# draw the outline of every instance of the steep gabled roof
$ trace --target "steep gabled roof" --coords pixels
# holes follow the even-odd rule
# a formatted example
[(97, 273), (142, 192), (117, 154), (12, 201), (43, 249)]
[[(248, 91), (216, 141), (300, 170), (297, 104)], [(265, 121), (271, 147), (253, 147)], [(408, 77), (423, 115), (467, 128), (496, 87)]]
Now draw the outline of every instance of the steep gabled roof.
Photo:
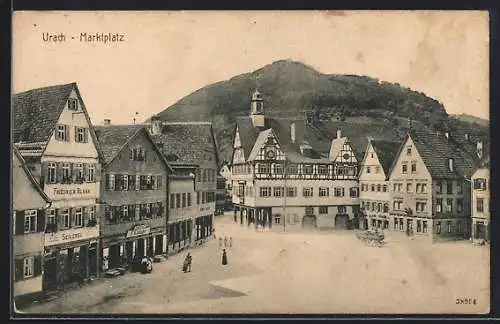
[(273, 131), (272, 129), (269, 129), (262, 131), (259, 133), (257, 138), (254, 144), (248, 159), (251, 160), (255, 159), (259, 153), (260, 149), (266, 142), (267, 138), (271, 135), (273, 135)]
[[(12, 147), (13, 153), (18, 160), (25, 174), (26, 175), (36, 191), (37, 191), (42, 198), (44, 200), (48, 203), (51, 203), (51, 200), (42, 189), (39, 184), (34, 177), (30, 170), (27, 168), (26, 163), (24, 159), (15, 146), (16, 145), (12, 145)], [(13, 172), (16, 172), (16, 168), (13, 167)], [(13, 178), (16, 177), (15, 173), (14, 175), (13, 173)]]
[(340, 138), (336, 138), (332, 140), (331, 145), (330, 151), (329, 155), (331, 160), (334, 161), (338, 156), (347, 140), (347, 138), (346, 137), (342, 137)]
[(254, 128), (250, 117), (237, 117), (236, 121), (236, 125), (239, 135), (239, 137), (243, 151), (245, 159), (246, 161), (249, 157), (251, 152), (257, 138), (260, 132), (255, 128)]
[(13, 95), (12, 100), (13, 130), (13, 142), (26, 142), (30, 143), (47, 142), (51, 136), (72, 90), (76, 87), (76, 83), (56, 85), (31, 90), (19, 93)]
[(172, 172), (172, 168), (166, 160), (161, 150), (155, 143), (144, 125), (110, 125), (108, 126), (94, 126), (95, 133), (99, 142), (99, 146), (104, 164), (108, 164), (112, 162), (117, 155), (123, 150), (131, 140), (142, 134), (151, 142), (155, 151), (159, 154), (160, 158)]
[(370, 142), (377, 156), (387, 178), (388, 177), (389, 171), (395, 159), (401, 143), (388, 141), (378, 140), (371, 140)]
[(168, 161), (172, 166), (177, 164), (186, 165), (198, 165), (208, 161), (218, 162), (218, 155), (211, 123), (205, 122), (164, 122), (161, 128), (161, 134), (150, 135), (156, 143), (163, 143), (162, 153), (166, 156)]
[[(466, 152), (454, 142), (449, 140), (442, 134), (434, 133), (428, 130), (422, 129), (412, 129), (405, 137), (398, 151), (397, 156), (400, 155), (408, 138), (411, 138), (415, 146), (431, 175), (435, 179), (449, 179), (470, 178), (480, 161), (470, 153)], [(450, 171), (448, 164), (449, 158), (453, 158), (454, 170)], [(395, 166), (395, 160), (391, 167), (391, 169)]]
[(12, 101), (13, 129), (13, 142), (24, 147), (28, 147), (27, 143), (41, 144), (40, 156), (45, 151), (46, 145), (50, 139), (59, 120), (61, 114), (66, 107), (66, 103), (72, 91), (75, 91), (80, 102), (86, 120), (89, 126), (89, 132), (92, 140), (98, 152), (100, 158), (102, 158), (98, 142), (87, 111), (76, 82), (67, 84), (57, 85), (34, 89), (12, 95)]

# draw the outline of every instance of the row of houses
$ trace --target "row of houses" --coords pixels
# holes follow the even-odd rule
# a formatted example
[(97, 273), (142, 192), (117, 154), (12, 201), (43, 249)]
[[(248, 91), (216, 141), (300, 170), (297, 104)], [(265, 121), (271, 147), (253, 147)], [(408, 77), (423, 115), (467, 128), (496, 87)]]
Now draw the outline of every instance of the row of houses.
[(13, 251), (14, 296), (18, 297), (56, 290), (99, 276), (113, 269), (130, 265), (133, 259), (144, 256), (167, 256), (193, 244), (200, 244), (209, 237), (213, 229), (213, 217), (215, 212), (218, 154), (211, 123), (187, 123), (177, 122), (165, 123), (154, 117), (148, 125), (112, 125), (109, 119), (102, 125), (92, 125), (76, 83), (30, 90), (13, 96)]
[[(449, 133), (434, 133), (425, 128), (412, 127), (401, 142), (394, 142), (368, 139), (362, 152), (355, 150), (352, 139), (342, 135), (342, 129), (338, 129), (328, 148), (309, 136), (306, 123), (299, 120), (269, 117), (264, 114), (262, 94), (256, 90), (252, 97), (249, 117), (238, 117), (234, 134), (230, 178), (232, 190), (232, 199), (236, 207), (235, 216), (239, 218), (239, 222), (287, 231), (306, 227), (321, 228), (372, 228), (405, 232), (409, 235), (420, 235), (431, 239), (469, 237), (489, 238), (489, 162), (485, 158), (481, 140), (474, 145), (466, 135), (467, 148), (451, 137)], [(354, 130), (349, 131), (357, 137), (365, 137)]]

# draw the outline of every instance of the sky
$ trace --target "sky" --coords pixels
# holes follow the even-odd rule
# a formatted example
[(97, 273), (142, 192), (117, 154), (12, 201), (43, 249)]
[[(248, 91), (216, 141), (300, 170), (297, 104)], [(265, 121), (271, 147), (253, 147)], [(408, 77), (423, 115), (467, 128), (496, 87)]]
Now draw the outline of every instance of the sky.
[[(489, 119), (489, 25), (487, 12), (473, 11), (298, 11), (181, 12), (13, 12), (12, 83), (14, 93), (51, 85), (77, 82), (79, 88), (93, 124), (101, 124), (104, 119), (111, 119), (112, 124), (131, 124), (134, 117), (141, 122), (168, 107), (186, 95), (209, 84), (229, 79), (236, 75), (253, 71), (278, 60), (289, 59), (303, 62), (323, 73), (366, 75), (405, 86), (439, 100), (450, 114), (464, 113)], [(110, 43), (80, 41), (81, 33), (93, 34), (98, 33), (123, 34), (123, 41)], [(65, 35), (65, 42), (43, 41), (44, 33)]]

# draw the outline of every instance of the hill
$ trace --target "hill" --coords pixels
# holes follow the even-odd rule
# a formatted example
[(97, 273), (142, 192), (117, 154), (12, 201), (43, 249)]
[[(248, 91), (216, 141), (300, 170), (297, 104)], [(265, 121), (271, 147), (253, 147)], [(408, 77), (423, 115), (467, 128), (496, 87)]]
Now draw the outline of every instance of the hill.
[(478, 124), (482, 126), (489, 126), (489, 120), (466, 114), (457, 114), (455, 115), (451, 115), (452, 117), (462, 121), (470, 123), (474, 123)]
[(450, 118), (441, 103), (419, 92), (394, 84), (366, 76), (323, 74), (311, 67), (300, 62), (280, 60), (249, 73), (238, 75), (228, 80), (208, 85), (188, 95), (156, 115), (163, 121), (209, 121), (213, 123), (222, 160), (230, 160), (232, 135), (236, 117), (248, 115), (252, 93), (258, 87), (263, 96), (265, 113), (269, 116), (297, 119), (307, 119), (318, 122), (309, 129), (316, 134), (318, 141), (329, 142), (334, 131), (326, 121), (336, 121), (336, 127), (358, 129), (364, 129), (359, 134), (360, 138), (372, 137), (377, 139), (396, 140), (402, 137), (408, 125), (407, 117), (432, 128), (446, 130), (458, 130), (462, 132), (470, 132), (473, 138), (488, 139), (487, 127), (470, 127), (470, 123)]

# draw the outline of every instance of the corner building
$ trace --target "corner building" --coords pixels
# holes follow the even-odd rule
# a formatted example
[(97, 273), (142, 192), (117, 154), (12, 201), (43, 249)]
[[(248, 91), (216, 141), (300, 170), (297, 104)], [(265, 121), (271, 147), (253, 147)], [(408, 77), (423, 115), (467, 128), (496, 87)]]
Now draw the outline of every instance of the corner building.
[(167, 201), (167, 182), (171, 169), (158, 148), (154, 143), (143, 125), (108, 125), (96, 127), (96, 132), (103, 157), (103, 181), (101, 185), (101, 199), (104, 205), (105, 212), (100, 224), (101, 236), (102, 259), (100, 263), (103, 271), (121, 267), (128, 267), (134, 257), (163, 255), (167, 253), (167, 235), (166, 228), (168, 216)]
[(28, 167), (53, 204), (46, 212), (47, 221), (44, 238), (43, 279), (45, 290), (52, 290), (85, 280), (98, 275), (99, 243), (99, 214), (100, 158), (95, 135), (88, 114), (76, 83), (70, 83), (31, 90), (13, 95), (14, 135), (14, 143), (25, 160)]

